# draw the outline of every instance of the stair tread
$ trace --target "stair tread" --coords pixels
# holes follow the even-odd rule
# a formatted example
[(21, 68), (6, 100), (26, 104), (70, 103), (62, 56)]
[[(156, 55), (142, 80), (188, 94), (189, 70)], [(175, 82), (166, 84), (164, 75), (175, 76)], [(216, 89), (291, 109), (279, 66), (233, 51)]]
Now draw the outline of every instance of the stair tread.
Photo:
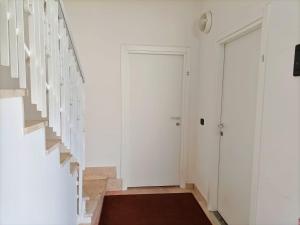
[(27, 90), (25, 89), (0, 89), (0, 98), (8, 98), (19, 97), (23, 97), (27, 94)]
[(122, 189), (122, 179), (116, 178), (109, 178), (107, 184), (107, 191), (121, 191)]
[(59, 139), (46, 139), (46, 150), (48, 153), (52, 151), (58, 147), (60, 146), (61, 142), (61, 140)]
[(97, 198), (89, 200), (86, 201), (86, 215), (93, 215), (93, 214), (95, 211), (97, 207), (98, 202), (100, 201), (100, 197)]
[(79, 165), (80, 167), (79, 162), (71, 162), (70, 165), (70, 173), (73, 174), (74, 174), (75, 171), (79, 171)]
[(24, 133), (27, 134), (35, 131), (39, 129), (44, 128), (48, 125), (48, 122), (45, 120), (26, 120), (24, 124)]
[(107, 179), (98, 179), (96, 180), (85, 180), (83, 184), (83, 193), (84, 197), (88, 197), (90, 199), (94, 199), (100, 196), (105, 194), (106, 189), (107, 185)]
[(69, 152), (61, 152), (60, 155), (60, 163), (63, 164), (67, 161), (72, 158), (72, 154)]

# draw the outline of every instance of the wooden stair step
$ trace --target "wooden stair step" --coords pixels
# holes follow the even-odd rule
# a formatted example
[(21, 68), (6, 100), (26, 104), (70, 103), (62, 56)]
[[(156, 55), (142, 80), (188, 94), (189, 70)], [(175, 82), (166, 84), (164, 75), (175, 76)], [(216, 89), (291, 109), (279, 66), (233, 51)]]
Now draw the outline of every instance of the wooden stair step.
[(46, 152), (49, 153), (59, 147), (60, 147), (61, 141), (60, 139), (46, 139)]
[(107, 184), (107, 191), (121, 191), (122, 189), (122, 179), (114, 178), (109, 178)]
[(98, 179), (96, 180), (85, 180), (83, 184), (83, 193), (84, 197), (88, 197), (90, 199), (94, 199), (100, 196), (105, 194), (106, 189), (107, 185), (107, 179)]
[(98, 180), (107, 179), (107, 177), (100, 175), (84, 175), (84, 179), (85, 181), (94, 180)]
[(97, 207), (98, 203), (100, 199), (100, 197), (93, 199), (91, 199), (86, 201), (86, 207), (85, 205), (86, 212), (84, 213), (88, 216), (92, 216), (94, 213)]
[(103, 205), (104, 199), (104, 195), (101, 195), (94, 199), (90, 200), (86, 200), (85, 205), (85, 215), (83, 216), (90, 218), (91, 222), (90, 224), (94, 225), (98, 225), (100, 221), (100, 218)]
[(63, 164), (67, 161), (72, 158), (72, 154), (69, 152), (61, 152), (60, 155), (60, 163)]
[(25, 120), (24, 129), (24, 134), (27, 134), (33, 132), (42, 128), (45, 128), (48, 124), (49, 123), (45, 120), (27, 120), (26, 122)]
[(70, 173), (73, 174), (77, 171), (78, 173), (79, 169), (79, 165), (80, 167), (79, 162), (71, 162), (70, 165)]
[(85, 171), (84, 172), (84, 176), (88, 177), (91, 176), (100, 176), (110, 178), (116, 178), (117, 176), (116, 167), (86, 167)]
[(27, 95), (27, 90), (25, 89), (0, 89), (0, 98), (10, 98), (19, 97), (23, 97)]

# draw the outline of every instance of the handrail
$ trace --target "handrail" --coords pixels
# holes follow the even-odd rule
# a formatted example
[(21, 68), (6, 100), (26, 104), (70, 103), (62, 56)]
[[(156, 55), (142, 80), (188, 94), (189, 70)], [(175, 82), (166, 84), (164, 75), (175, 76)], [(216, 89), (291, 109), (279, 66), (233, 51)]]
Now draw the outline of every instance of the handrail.
[(81, 79), (82, 77), (82, 82), (85, 83), (85, 79), (82, 68), (78, 55), (78, 52), (76, 46), (74, 44), (74, 40), (71, 32), (69, 26), (70, 28), (69, 22), (66, 16), (64, 4), (62, 0), (58, 0), (60, 11), (65, 22), (66, 27), (71, 44), (74, 51), (74, 53), (77, 65), (78, 65), (78, 70), (79, 68)]

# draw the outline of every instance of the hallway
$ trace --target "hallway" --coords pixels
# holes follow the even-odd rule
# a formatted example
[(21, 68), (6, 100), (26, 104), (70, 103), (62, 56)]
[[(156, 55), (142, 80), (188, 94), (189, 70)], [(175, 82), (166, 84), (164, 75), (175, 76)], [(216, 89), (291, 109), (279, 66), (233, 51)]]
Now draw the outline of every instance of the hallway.
[(300, 225), (300, 0), (0, 0), (0, 225), (228, 225)]

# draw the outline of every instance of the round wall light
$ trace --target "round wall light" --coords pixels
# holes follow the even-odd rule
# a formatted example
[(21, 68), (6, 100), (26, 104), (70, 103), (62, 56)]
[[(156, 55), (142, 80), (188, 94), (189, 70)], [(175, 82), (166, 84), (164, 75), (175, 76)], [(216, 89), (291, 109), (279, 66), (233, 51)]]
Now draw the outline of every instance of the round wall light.
[(211, 29), (212, 25), (212, 15), (211, 11), (210, 11), (203, 13), (200, 18), (199, 25), (199, 29), (203, 32), (205, 33), (209, 33)]

